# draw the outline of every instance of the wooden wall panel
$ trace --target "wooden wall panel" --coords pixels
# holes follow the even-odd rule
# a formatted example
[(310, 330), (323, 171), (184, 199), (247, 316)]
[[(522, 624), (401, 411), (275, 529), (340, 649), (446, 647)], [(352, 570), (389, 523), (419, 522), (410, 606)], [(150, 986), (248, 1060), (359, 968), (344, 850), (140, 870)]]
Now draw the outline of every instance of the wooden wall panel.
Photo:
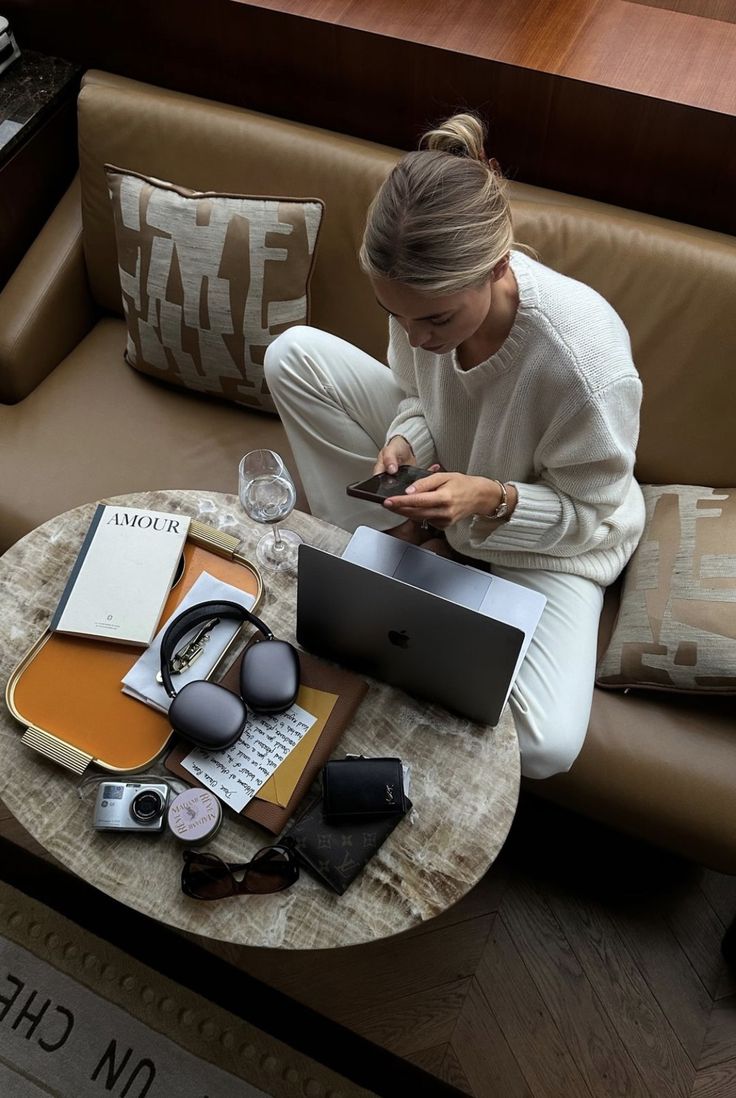
[(233, 0), (242, 5), (290, 14), (417, 43), (452, 50), (464, 55), (486, 59), (711, 110), (733, 113), (736, 102), (736, 28), (727, 22), (701, 17), (707, 8), (733, 11), (733, 0), (663, 0), (655, 5), (643, 1), (633, 5), (627, 0), (490, 0), (456, 0), (452, 4), (434, 0), (361, 0), (325, 4), (323, 0)]
[[(153, 0), (111, 0), (103, 6), (94, 0), (4, 0), (4, 12), (12, 17), (20, 40), (78, 62), (409, 149), (429, 122), (458, 107), (478, 108), (490, 122), (492, 151), (513, 178), (736, 234), (736, 157), (736, 117), (728, 112), (706, 109), (485, 57), (467, 54), (386, 34), (406, 25), (406, 5), (384, 1), (366, 5), (334, 0), (299, 5), (321, 12), (319, 19), (271, 9), (282, 5), (213, 0), (205, 8), (191, 0), (179, 0), (172, 17), (172, 6)], [(644, 9), (621, 0), (601, 8), (601, 0), (570, 0), (577, 22), (563, 21), (559, 0), (545, 0), (550, 19), (547, 37), (526, 23), (526, 58), (551, 51), (552, 31), (557, 28), (558, 65), (569, 70), (596, 61), (591, 50), (580, 52), (594, 17)], [(464, 12), (487, 13), (508, 6), (476, 2), (463, 5), (424, 4), (426, 36), (437, 32), (437, 11)], [(517, 23), (506, 22), (505, 49), (516, 31), (516, 51), (522, 48), (523, 9), (546, 6), (515, 0)], [(340, 25), (359, 10), (381, 27), (381, 33)], [(672, 17), (708, 24), (691, 16)], [(478, 42), (483, 28), (479, 23), (474, 36)]]
[(641, 4), (647, 6), (662, 8), (673, 12), (684, 13), (706, 18), (736, 23), (736, 6), (732, 0), (629, 0), (629, 2)]

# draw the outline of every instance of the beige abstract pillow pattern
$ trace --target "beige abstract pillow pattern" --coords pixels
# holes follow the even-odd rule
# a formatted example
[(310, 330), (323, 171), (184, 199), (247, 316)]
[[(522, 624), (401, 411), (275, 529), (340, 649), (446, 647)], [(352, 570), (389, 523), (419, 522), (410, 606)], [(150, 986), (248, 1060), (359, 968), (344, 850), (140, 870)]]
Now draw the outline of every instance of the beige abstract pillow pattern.
[(266, 347), (277, 335), (294, 324), (308, 323), (308, 288), (324, 206), (319, 200), (231, 195), (194, 191), (108, 165), (106, 169), (113, 209), (122, 294), (128, 332), (125, 357), (131, 366), (163, 381), (256, 408), (276, 411), (264, 380), (263, 364)]
[(647, 513), (644, 535), (624, 574), (621, 603), (612, 638), (598, 668), (597, 682), (604, 686), (635, 687), (690, 692), (736, 693), (736, 489), (716, 490), (704, 487), (675, 485), (667, 486), (643, 486)]

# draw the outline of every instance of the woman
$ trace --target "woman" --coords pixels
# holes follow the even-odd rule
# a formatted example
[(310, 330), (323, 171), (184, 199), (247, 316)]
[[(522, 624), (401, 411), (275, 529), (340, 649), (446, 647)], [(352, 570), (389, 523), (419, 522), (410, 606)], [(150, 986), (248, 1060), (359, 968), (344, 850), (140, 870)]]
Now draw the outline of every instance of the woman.
[[(267, 381), (283, 420), (313, 513), (351, 530), (361, 523), (388, 530), (405, 520), (442, 529), (452, 550), (490, 566), (491, 572), (542, 592), (548, 601), (509, 700), (519, 736), (523, 775), (539, 779), (569, 769), (581, 748), (588, 725), (593, 686), (597, 632), (604, 588), (618, 576), (637, 544), (644, 522), (643, 500), (633, 473), (642, 392), (626, 329), (614, 310), (593, 289), (559, 274), (514, 249), (511, 217), (501, 177), (484, 152), (485, 129), (476, 117), (460, 113), (426, 135), (418, 151), (404, 156), (383, 183), (370, 209), (359, 259), (389, 320), (389, 370), (359, 350), (327, 333), (304, 327), (290, 329), (271, 345), (266, 358)], [(404, 495), (387, 500), (383, 508), (345, 496), (345, 486), (374, 470), (393, 472), (403, 463), (434, 469)]]

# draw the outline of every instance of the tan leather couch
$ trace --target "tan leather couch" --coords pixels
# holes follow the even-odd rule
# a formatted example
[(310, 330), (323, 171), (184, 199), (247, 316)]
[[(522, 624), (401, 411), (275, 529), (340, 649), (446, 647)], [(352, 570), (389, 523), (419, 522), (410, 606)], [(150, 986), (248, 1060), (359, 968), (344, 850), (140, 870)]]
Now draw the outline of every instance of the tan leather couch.
[[(311, 290), (313, 323), (349, 339), (380, 358), (386, 348), (386, 321), (355, 261), (368, 202), (399, 153), (394, 150), (97, 72), (89, 72), (79, 98), (80, 174), (0, 298), (0, 549), (55, 513), (107, 495), (138, 489), (184, 487), (234, 492), (238, 458), (254, 445), (272, 446), (290, 454), (278, 419), (170, 389), (132, 371), (122, 359), (125, 337), (110, 209), (103, 167), (108, 162), (202, 190), (322, 197), (327, 208)], [(640, 481), (734, 486), (736, 471), (733, 421), (736, 273), (734, 241), (724, 236), (522, 185), (512, 187), (517, 238), (535, 248), (544, 262), (595, 287), (616, 307), (630, 330), (645, 393), (638, 461)], [(589, 736), (570, 774), (532, 785), (535, 792), (720, 870), (736, 873), (736, 728), (733, 701), (597, 691)]]

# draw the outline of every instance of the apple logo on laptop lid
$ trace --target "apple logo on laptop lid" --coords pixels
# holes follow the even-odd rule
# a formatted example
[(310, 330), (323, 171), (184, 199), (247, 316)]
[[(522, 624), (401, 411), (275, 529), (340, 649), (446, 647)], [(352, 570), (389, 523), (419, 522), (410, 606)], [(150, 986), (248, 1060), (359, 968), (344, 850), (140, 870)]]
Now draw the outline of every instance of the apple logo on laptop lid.
[(408, 649), (410, 642), (410, 637), (405, 630), (398, 631), (393, 629), (388, 631), (388, 638), (391, 644), (402, 649)]

